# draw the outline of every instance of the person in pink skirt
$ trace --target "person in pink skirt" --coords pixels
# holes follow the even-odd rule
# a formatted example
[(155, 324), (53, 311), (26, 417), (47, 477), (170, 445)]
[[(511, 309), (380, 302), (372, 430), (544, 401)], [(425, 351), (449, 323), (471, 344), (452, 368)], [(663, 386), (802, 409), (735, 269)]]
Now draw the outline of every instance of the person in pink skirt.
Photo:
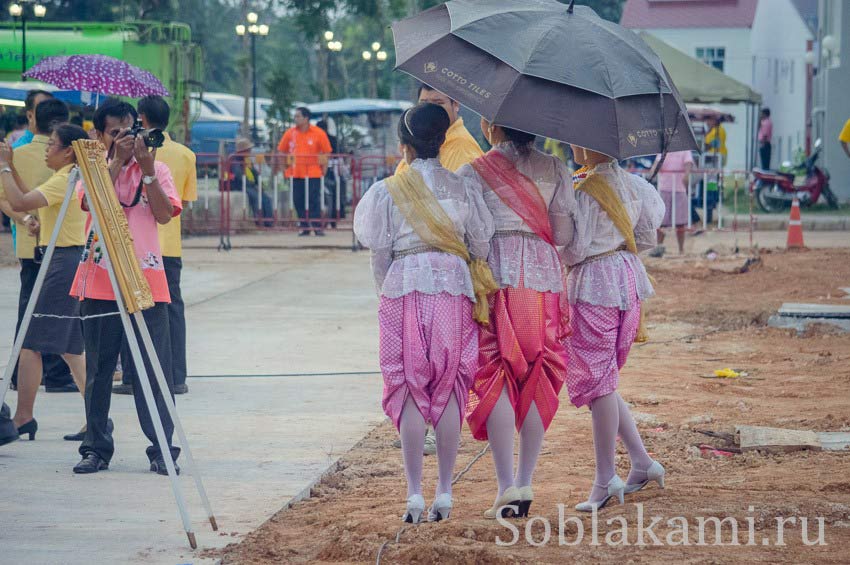
[[(535, 135), (488, 123), (482, 119), (481, 128), (493, 147), (487, 154), (458, 170), (458, 174), (476, 180), (484, 190), (483, 197), (494, 217), (496, 231), (490, 245), (489, 264), (500, 288), (490, 299), (490, 326), (481, 329), (479, 341), (481, 365), (473, 382), (467, 407), (467, 419), (474, 438), (489, 441), (495, 467), (498, 489), (493, 506), (484, 512), (485, 519), (527, 514), (533, 499), (532, 477), (545, 433), (559, 406), (558, 396), (566, 376), (562, 335), (561, 295), (564, 290), (563, 271), (556, 247), (569, 243), (573, 237), (576, 221), (576, 205), (571, 175), (561, 161), (534, 148)], [(515, 430), (519, 432), (519, 459), (514, 475), (514, 448)]]
[(355, 209), (354, 230), (359, 241), (371, 250), (371, 264), (379, 295), (380, 361), (384, 382), (382, 407), (400, 432), (407, 483), (407, 506), (403, 520), (418, 524), (426, 507), (422, 493), (422, 465), (426, 424), (435, 427), (438, 464), (438, 484), (428, 518), (433, 521), (448, 518), (453, 504), (451, 481), (469, 388), (478, 366), (478, 322), (488, 323), (486, 294), (496, 288), (486, 260), (494, 223), (476, 182), (455, 175), (441, 166), (438, 155), (450, 122), (447, 113), (437, 105), (424, 103), (407, 110), (399, 121), (400, 149), (410, 167), (371, 186)]
[[(611, 157), (573, 145), (575, 161), (585, 166), (574, 174), (578, 214), (583, 220), (571, 242), (563, 249), (562, 256), (569, 269), (567, 287), (570, 306), (571, 334), (564, 339), (569, 362), (566, 382), (570, 399), (576, 407), (589, 406), (591, 410), (596, 461), (596, 475), (588, 500), (576, 506), (576, 510), (589, 512), (602, 507), (614, 496), (623, 502), (623, 493), (637, 491), (651, 481), (657, 481), (663, 488), (664, 468), (649, 457), (627, 406), (617, 391), (620, 370), (624, 365), (633, 342), (646, 340), (641, 321), (641, 304), (655, 292), (637, 252), (655, 247), (658, 228), (664, 216), (665, 206), (656, 189), (640, 177), (624, 172)], [(631, 470), (625, 484), (616, 473), (615, 462), (616, 441), (618, 434), (626, 446), (631, 463)]]

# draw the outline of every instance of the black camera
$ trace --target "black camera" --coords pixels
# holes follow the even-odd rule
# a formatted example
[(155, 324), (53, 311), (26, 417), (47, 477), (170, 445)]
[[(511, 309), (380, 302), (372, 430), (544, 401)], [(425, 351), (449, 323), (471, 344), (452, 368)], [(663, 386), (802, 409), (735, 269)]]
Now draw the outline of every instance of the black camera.
[(132, 128), (130, 128), (129, 134), (135, 137), (141, 136), (147, 148), (161, 148), (165, 140), (165, 137), (162, 130), (154, 128), (148, 129), (143, 128), (141, 120), (137, 119)]

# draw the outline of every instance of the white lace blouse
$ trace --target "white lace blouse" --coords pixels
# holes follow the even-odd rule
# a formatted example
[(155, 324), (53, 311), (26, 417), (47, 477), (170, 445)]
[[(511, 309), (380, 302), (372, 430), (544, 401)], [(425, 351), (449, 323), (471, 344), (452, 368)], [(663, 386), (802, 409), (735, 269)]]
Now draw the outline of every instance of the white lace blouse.
[[(518, 287), (522, 275), (525, 287), (541, 292), (560, 292), (564, 291), (561, 266), (556, 249), (539, 238), (516, 235), (500, 236), (499, 232), (534, 232), (479, 176), (471, 165), (465, 165), (458, 170), (458, 175), (475, 180), (483, 189), (483, 197), (494, 219), (496, 235), (491, 241), (488, 261), (495, 278), (501, 287)], [(511, 142), (498, 144), (496, 148), (513, 161), (519, 171), (535, 182), (547, 207), (556, 247), (571, 242), (575, 234), (577, 219), (577, 208), (571, 175), (565, 165), (557, 158), (534, 149), (526, 156), (521, 155)]]
[[(562, 256), (566, 264), (574, 267), (570, 269), (567, 286), (570, 303), (574, 304), (578, 301), (625, 310), (631, 306), (626, 265), (634, 274), (639, 299), (643, 300), (653, 295), (654, 291), (641, 261), (635, 254), (624, 251), (579, 265), (584, 259), (614, 250), (625, 243), (624, 238), (594, 198), (582, 191), (576, 191), (576, 199), (581, 223), (577, 228), (573, 240), (563, 248)], [(638, 251), (649, 249), (657, 245), (657, 230), (664, 216), (665, 206), (656, 188), (640, 177), (622, 170), (615, 162), (597, 165), (594, 174), (602, 174), (623, 201), (633, 226)]]
[[(378, 293), (389, 298), (398, 298), (414, 291), (429, 294), (444, 292), (454, 295), (464, 295), (475, 301), (474, 294), (468, 267), (461, 258), (450, 254), (435, 252), (409, 254), (394, 259), (394, 254), (426, 245), (413, 230), (394, 203), (383, 180), (371, 186), (355, 208), (354, 231), (358, 241), (371, 250), (371, 263)], [(410, 167), (418, 171), (452, 221), (458, 234), (463, 237), (473, 258), (486, 258), (489, 250), (489, 242), (494, 230), (492, 216), (481, 195), (481, 188), (474, 179), (463, 179), (442, 167), (437, 159), (415, 159)]]

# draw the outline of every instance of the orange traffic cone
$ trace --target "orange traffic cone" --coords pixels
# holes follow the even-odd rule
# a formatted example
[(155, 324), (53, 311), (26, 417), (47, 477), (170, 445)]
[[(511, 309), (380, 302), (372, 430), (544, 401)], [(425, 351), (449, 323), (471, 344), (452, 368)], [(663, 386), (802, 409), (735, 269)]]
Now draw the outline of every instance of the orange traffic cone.
[(792, 202), (791, 210), (788, 228), (787, 242), (786, 249), (800, 248), (804, 247), (802, 226), (799, 201), (795, 196)]

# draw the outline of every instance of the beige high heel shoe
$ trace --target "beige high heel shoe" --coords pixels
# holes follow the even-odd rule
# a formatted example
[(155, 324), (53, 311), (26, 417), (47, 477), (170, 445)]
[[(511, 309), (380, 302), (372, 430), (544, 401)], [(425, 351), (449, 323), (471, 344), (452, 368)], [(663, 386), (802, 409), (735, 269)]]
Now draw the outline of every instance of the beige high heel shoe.
[(491, 508), (484, 512), (485, 519), (495, 519), (499, 515), (503, 518), (513, 517), (518, 514), (521, 498), (519, 489), (513, 486), (511, 486), (501, 495)]
[(531, 504), (534, 499), (534, 494), (531, 486), (530, 485), (519, 488), (520, 498), (519, 510), (517, 517), (527, 517)]
[(655, 481), (661, 489), (664, 489), (664, 479), (666, 472), (663, 466), (656, 461), (653, 461), (649, 468), (646, 471), (646, 480), (638, 483), (630, 484), (627, 483), (625, 489), (626, 494), (637, 492), (646, 486), (650, 482)]

